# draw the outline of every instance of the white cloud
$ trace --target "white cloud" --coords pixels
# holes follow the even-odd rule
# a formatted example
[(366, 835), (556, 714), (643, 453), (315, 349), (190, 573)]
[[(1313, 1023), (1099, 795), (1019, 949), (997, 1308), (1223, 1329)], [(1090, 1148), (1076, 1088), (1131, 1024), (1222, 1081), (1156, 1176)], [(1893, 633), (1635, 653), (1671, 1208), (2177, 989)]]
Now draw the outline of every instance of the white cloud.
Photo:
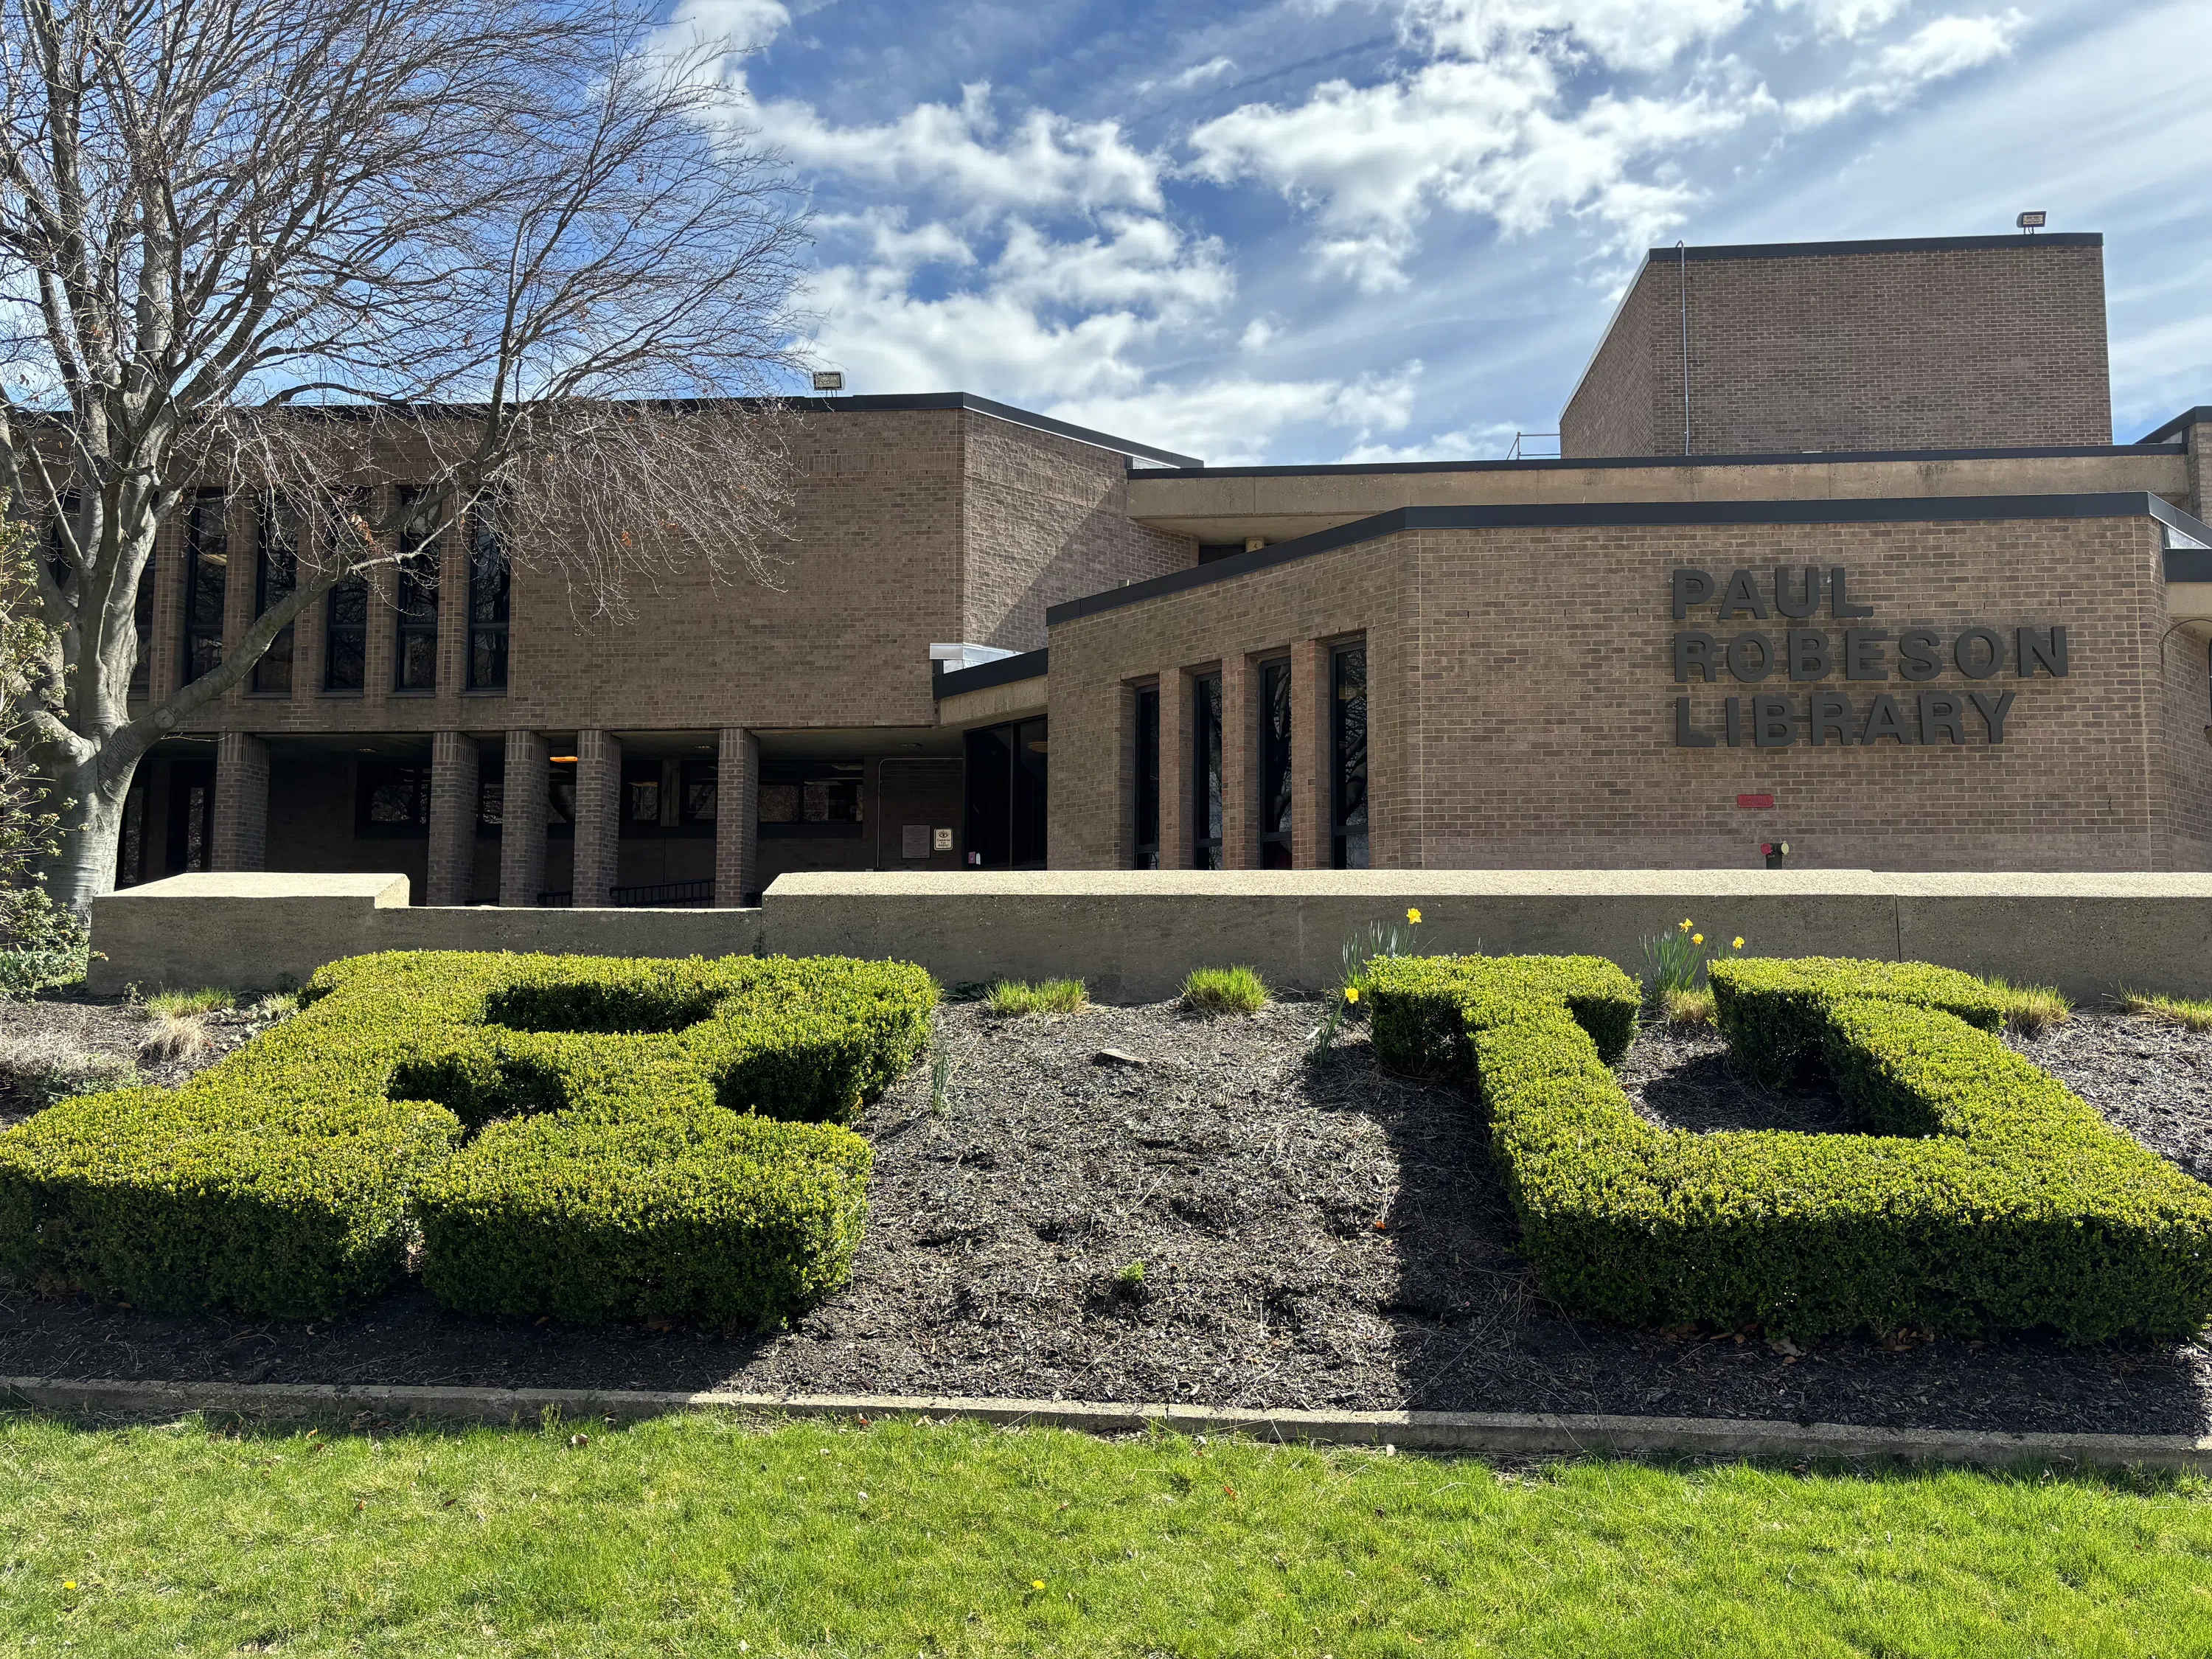
[(781, 0), (683, 0), (663, 26), (667, 33), (682, 38), (727, 42), (740, 51), (766, 46), (790, 26), (790, 14)]
[(1778, 9), (1785, 12), (1801, 9), (1810, 16), (1818, 33), (1825, 37), (1850, 40), (1885, 24), (1905, 9), (1911, 0), (1778, 0)]
[(1141, 94), (1163, 87), (1175, 90), (1188, 90), (1218, 79), (1234, 71), (1237, 64), (1226, 56), (1217, 56), (1204, 62), (1192, 65), (1165, 79), (1149, 79), (1139, 82), (1135, 89)]
[(1926, 85), (1982, 66), (2010, 53), (2028, 21), (2014, 9), (1996, 16), (1948, 15), (1930, 21), (1905, 40), (1879, 52), (1869, 72), (1841, 85), (1788, 101), (1782, 108), (1785, 125), (1797, 130), (1828, 123), (1862, 108), (1888, 112), (1902, 106)]
[(1255, 317), (1248, 324), (1239, 339), (1239, 349), (1248, 354), (1256, 354), (1265, 351), (1271, 343), (1280, 336), (1282, 331), (1276, 324), (1266, 318)]
[[(1522, 430), (1510, 422), (1471, 425), (1407, 445), (1363, 443), (1346, 452), (1340, 459), (1347, 464), (1399, 464), (1504, 458)], [(1547, 437), (1540, 450), (1546, 457), (1556, 453), (1556, 440)]]
[(1349, 383), (1335, 380), (1268, 380), (1245, 377), (1211, 378), (1191, 386), (1152, 386), (1137, 392), (1105, 394), (1060, 400), (1046, 411), (1057, 417), (1098, 429), (1138, 435), (1163, 447), (1202, 457), (1213, 465), (1244, 465), (1264, 459), (1272, 441), (1287, 429), (1316, 425), (1347, 429), (1360, 441), (1373, 431), (1401, 429), (1411, 414), (1418, 362), (1392, 377), (1364, 377)]

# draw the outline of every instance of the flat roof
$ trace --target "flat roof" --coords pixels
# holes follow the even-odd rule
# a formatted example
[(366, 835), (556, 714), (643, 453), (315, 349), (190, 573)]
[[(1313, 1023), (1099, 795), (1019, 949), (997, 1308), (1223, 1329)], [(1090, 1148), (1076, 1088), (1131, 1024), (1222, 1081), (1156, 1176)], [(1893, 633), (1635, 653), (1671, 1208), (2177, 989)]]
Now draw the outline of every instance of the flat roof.
[(896, 412), (957, 409), (984, 415), (1133, 458), (1147, 459), (1174, 469), (1203, 466), (1201, 459), (1066, 422), (1047, 416), (965, 392), (939, 393), (860, 395), (831, 397), (793, 396), (775, 400), (787, 408), (817, 412)]
[(1319, 532), (1052, 606), (1046, 612), (1047, 628), (1155, 598), (1164, 597), (1407, 531), (1480, 528), (1626, 527), (1766, 524), (1996, 522), (2027, 519), (2153, 518), (2185, 544), (2212, 549), (2212, 529), (2149, 491), (2057, 495), (1688, 502), (1552, 503), (1401, 507)]
[(2040, 233), (1982, 235), (1890, 239), (1650, 248), (1646, 264), (1686, 259), (1691, 261), (1824, 257), (1846, 257), (1890, 253), (1970, 251), (2032, 250), (2048, 246), (2102, 247), (2102, 233)]
[[(1620, 457), (1270, 465), (1147, 468), (1133, 475), (1146, 478), (1283, 477), (1463, 472), (1506, 472), (1668, 467), (1802, 465), (2116, 457), (2186, 453), (2185, 442), (2162, 441), (2161, 434), (2186, 422), (2185, 417), (2135, 444), (2006, 447), (1915, 450), (1773, 452), (1728, 455), (1662, 454)], [(2203, 413), (2212, 421), (2212, 409)]]

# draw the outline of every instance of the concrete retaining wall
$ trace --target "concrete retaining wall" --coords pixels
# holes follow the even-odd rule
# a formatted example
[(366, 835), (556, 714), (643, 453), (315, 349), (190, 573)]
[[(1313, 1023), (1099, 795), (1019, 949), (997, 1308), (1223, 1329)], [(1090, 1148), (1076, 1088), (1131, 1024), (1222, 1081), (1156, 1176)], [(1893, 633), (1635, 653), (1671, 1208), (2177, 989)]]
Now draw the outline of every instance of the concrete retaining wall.
[(783, 876), (756, 910), (431, 908), (410, 906), (404, 876), (188, 875), (126, 890), (94, 902), (93, 989), (216, 984), (252, 989), (300, 981), (325, 961), (392, 948), (512, 950), (635, 956), (834, 953), (917, 960), (946, 982), (1074, 974), (1103, 1001), (1164, 999), (1192, 966), (1248, 963), (1285, 988), (1319, 989), (1336, 982), (1346, 937), (1419, 906), (1422, 951), (1594, 952), (1638, 970), (1641, 939), (1692, 916), (1712, 940), (1745, 935), (1748, 953), (1926, 960), (2058, 988), (2080, 1000), (2127, 987), (2212, 997), (2212, 874), (1899, 874), (1849, 871), (1406, 872), (895, 873)]

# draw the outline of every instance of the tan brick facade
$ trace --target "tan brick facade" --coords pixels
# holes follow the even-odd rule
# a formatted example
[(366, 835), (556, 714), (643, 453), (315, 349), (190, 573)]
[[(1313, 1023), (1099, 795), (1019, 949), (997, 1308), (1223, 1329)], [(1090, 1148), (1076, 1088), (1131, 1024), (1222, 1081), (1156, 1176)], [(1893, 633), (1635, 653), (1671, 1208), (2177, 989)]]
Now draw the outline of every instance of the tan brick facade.
[[(1561, 419), (1561, 452), (1566, 457), (1909, 450), (1990, 446), (2109, 445), (2112, 437), (2101, 237), (1934, 238), (1923, 242), (1800, 245), (1785, 249), (1652, 249)], [(1684, 443), (1684, 331), (1686, 318), (1689, 442)]]

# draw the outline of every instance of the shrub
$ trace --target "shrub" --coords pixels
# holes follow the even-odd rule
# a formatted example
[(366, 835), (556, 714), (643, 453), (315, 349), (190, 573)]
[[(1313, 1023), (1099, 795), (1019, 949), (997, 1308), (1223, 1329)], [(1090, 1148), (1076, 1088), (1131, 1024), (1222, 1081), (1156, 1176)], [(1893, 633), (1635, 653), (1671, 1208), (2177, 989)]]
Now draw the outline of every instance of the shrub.
[(89, 959), (89, 938), (83, 922), (68, 908), (55, 904), (41, 886), (0, 890), (0, 930), (8, 942), (0, 951), (0, 997), (26, 999), (42, 988), (77, 983), (84, 979)]
[(137, 1047), (138, 1060), (151, 1066), (203, 1059), (212, 1047), (212, 1038), (204, 1018), (198, 1014), (155, 1013)]
[(1035, 1014), (1073, 1014), (1088, 1006), (1087, 987), (1081, 979), (1060, 978), (1031, 983), (1005, 980), (994, 982), (984, 998), (985, 1013), (994, 1018), (1007, 1018)]
[(2046, 1326), (2078, 1342), (2130, 1333), (2167, 1338), (2193, 1334), (2212, 1310), (2212, 1192), (2119, 1132), (1993, 1035), (2005, 1016), (2006, 994), (1963, 974), (1925, 965), (1817, 960), (1719, 963), (1711, 972), (1720, 1023), (1742, 1064), (1771, 1078), (1824, 1062), (1874, 1135), (1666, 1131), (1637, 1115), (1607, 1065), (1626, 1048), (1621, 1024), (1635, 989), (1624, 975), (1584, 959), (1466, 958), (1397, 966), (1376, 984), (1376, 1041), (1385, 1061), (1409, 1071), (1455, 1070), (1475, 1081), (1529, 1258), (1548, 1293), (1574, 1312), (1632, 1322), (1757, 1324), (1798, 1334), (1910, 1327), (1958, 1334)]
[(1181, 1004), (1189, 1012), (1209, 1017), (1228, 1014), (1255, 1014), (1267, 1004), (1267, 990), (1259, 974), (1251, 968), (1240, 966), (1224, 969), (1197, 969), (1188, 973), (1181, 990)]
[(2118, 1002), (2124, 1012), (2162, 1024), (2178, 1024), (2192, 1032), (2212, 1030), (2212, 1001), (2182, 999), (2162, 994), (2122, 991)]
[(430, 1287), (452, 1305), (589, 1317), (629, 1310), (763, 1318), (836, 1283), (848, 1269), (866, 1203), (866, 1144), (825, 1120), (842, 1120), (908, 1064), (926, 1042), (935, 986), (921, 969), (894, 963), (753, 958), (673, 962), (424, 952), (352, 958), (322, 969), (301, 994), (302, 1011), (173, 1091), (136, 1090), (64, 1102), (0, 1138), (0, 1266), (18, 1275), (69, 1282), (156, 1309), (223, 1306), (277, 1317), (320, 1316), (390, 1285), (420, 1223)]

